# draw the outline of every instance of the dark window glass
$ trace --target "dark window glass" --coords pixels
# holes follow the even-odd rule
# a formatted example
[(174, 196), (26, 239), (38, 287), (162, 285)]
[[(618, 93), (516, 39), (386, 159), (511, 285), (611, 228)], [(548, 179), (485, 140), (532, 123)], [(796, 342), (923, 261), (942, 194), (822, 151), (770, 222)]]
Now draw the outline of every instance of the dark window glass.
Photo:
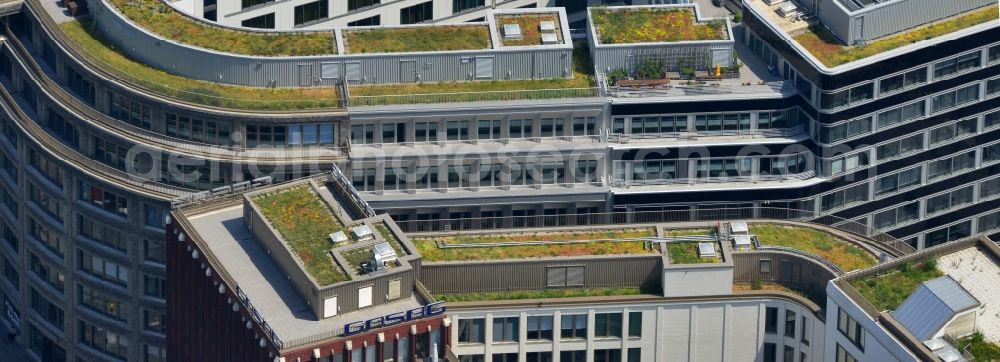
[(427, 2), (404, 8), (400, 10), (400, 24), (415, 24), (430, 20), (433, 18), (433, 2)]
[(371, 6), (375, 5), (380, 4), (380, 0), (348, 0), (348, 11), (352, 11)]
[(358, 20), (346, 24), (350, 27), (371, 26), (375, 26), (380, 25), (380, 15), (376, 15), (371, 17)]
[(328, 17), (328, 2), (324, 0), (314, 2), (305, 4), (294, 7), (294, 25), (298, 26), (299, 25), (321, 19)]

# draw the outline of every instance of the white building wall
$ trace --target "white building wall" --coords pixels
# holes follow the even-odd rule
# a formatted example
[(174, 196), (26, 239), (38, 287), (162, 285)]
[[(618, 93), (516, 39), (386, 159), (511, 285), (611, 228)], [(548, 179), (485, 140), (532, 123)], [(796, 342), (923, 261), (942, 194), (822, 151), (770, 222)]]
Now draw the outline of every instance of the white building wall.
[[(834, 283), (830, 282), (827, 287), (827, 301), (825, 335), (825, 355), (835, 359), (837, 344), (841, 345), (847, 352), (860, 361), (916, 361), (917, 357), (908, 351), (897, 339), (882, 328), (855, 303), (844, 294)], [(838, 329), (838, 314), (840, 309), (844, 310), (858, 322), (859, 326), (865, 330), (864, 351), (862, 351), (844, 336)]]
[[(553, 361), (559, 362), (559, 351), (585, 350), (588, 361), (592, 361), (594, 349), (622, 349), (622, 362), (627, 362), (627, 348), (641, 348), (641, 361), (704, 361), (737, 362), (762, 360), (764, 343), (775, 343), (778, 361), (782, 361), (782, 352), (786, 345), (795, 349), (793, 362), (797, 362), (803, 352), (810, 361), (830, 360), (812, 357), (822, 352), (824, 325), (806, 308), (798, 304), (781, 300), (762, 300), (726, 301), (697, 303), (685, 302), (646, 304), (628, 303), (599, 306), (558, 306), (531, 308), (524, 310), (506, 309), (448, 312), (452, 322), (451, 344), (457, 356), (483, 354), (488, 362), (494, 353), (519, 353), (519, 359), (524, 360), (526, 352), (553, 351)], [(623, 338), (598, 338), (594, 337), (595, 317), (597, 313), (622, 313)], [(571, 314), (588, 314), (588, 335), (586, 339), (564, 340), (560, 338), (561, 316)], [(553, 341), (527, 341), (527, 317), (536, 315), (553, 315)], [(493, 342), (493, 318), (519, 316), (519, 340), (515, 342)], [(459, 320), (473, 318), (485, 318), (484, 343), (458, 343)], [(628, 337), (629, 312), (641, 312), (643, 321), (641, 337)], [(776, 334), (765, 334), (766, 307), (776, 307), (779, 322)], [(784, 317), (786, 309), (796, 312), (796, 329), (792, 337), (784, 337)], [(809, 343), (801, 342), (801, 323), (803, 315), (808, 321), (811, 338)]]

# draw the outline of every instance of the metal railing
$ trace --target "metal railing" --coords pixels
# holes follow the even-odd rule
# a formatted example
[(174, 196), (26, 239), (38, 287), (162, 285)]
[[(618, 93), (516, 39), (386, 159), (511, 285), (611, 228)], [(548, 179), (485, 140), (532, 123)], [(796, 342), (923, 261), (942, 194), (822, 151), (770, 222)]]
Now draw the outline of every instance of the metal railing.
[(593, 135), (577, 135), (526, 137), (494, 138), (454, 140), (446, 140), (407, 142), (358, 143), (351, 143), (351, 147), (356, 149), (361, 148), (413, 147), (434, 146), (445, 147), (449, 145), (466, 144), (475, 144), (493, 142), (504, 144), (523, 142), (541, 143), (554, 140), (575, 143), (602, 143), (603, 137), (599, 134)]
[(705, 131), (683, 132), (643, 133), (613, 133), (609, 135), (609, 142), (614, 143), (629, 143), (635, 141), (641, 141), (650, 140), (661, 141), (665, 139), (696, 139), (704, 137), (758, 137), (771, 138), (784, 137), (786, 138), (798, 135), (803, 133), (803, 126), (799, 125), (794, 127), (774, 129), (738, 130)]
[(586, 88), (536, 89), (530, 90), (506, 90), (471, 92), (454, 92), (411, 94), (365, 95), (351, 95), (347, 102), (349, 107), (364, 106), (397, 105), (448, 103), (483, 102), (523, 100), (537, 100), (575, 98), (591, 98), (600, 96), (597, 86)]
[(81, 102), (49, 77), (19, 39), (6, 26), (7, 43), (14, 59), (24, 67), (30, 79), (35, 79), (45, 94), (58, 101), (59, 106), (71, 112), (79, 112), (88, 116), (82, 118), (100, 128), (104, 128), (118, 137), (130, 142), (173, 151), (187, 151), (209, 156), (226, 156), (232, 158), (243, 157), (247, 158), (274, 159), (279, 152), (283, 158), (318, 157), (341, 157), (346, 155), (346, 148), (338, 146), (302, 147), (292, 148), (248, 148), (238, 145), (218, 145), (168, 136), (115, 119)]
[(622, 179), (618, 178), (613, 179), (611, 183), (614, 187), (624, 187), (639, 186), (662, 185), (697, 184), (740, 183), (767, 182), (802, 180), (807, 180), (816, 176), (815, 171), (808, 171), (803, 173), (780, 175), (763, 175), (741, 176), (712, 177), (698, 178), (655, 179), (649, 180)]
[[(343, 97), (323, 99), (308, 99), (268, 100), (267, 97), (245, 99), (221, 96), (209, 93), (175, 88), (138, 77), (105, 61), (65, 34), (43, 8), (40, 2), (29, 0), (24, 3), (43, 26), (41, 28), (61, 47), (74, 56), (68, 57), (79, 63), (92, 72), (127, 84), (132, 88), (145, 91), (178, 103), (209, 108), (223, 109), (270, 110), (282, 110), (287, 113), (299, 113), (304, 110), (329, 109), (343, 108)], [(265, 92), (270, 89), (258, 88)], [(91, 28), (91, 32), (98, 31)]]
[(185, 188), (177, 187), (132, 175), (97, 161), (64, 144), (53, 137), (34, 121), (37, 117), (33, 118), (26, 113), (13, 95), (8, 92), (6, 87), (0, 87), (0, 96), (3, 100), (5, 107), (14, 119), (16, 124), (27, 137), (32, 140), (56, 158), (73, 165), (84, 171), (94, 172), (95, 176), (112, 178), (120, 182), (124, 186), (133, 186), (140, 193), (152, 193), (154, 198), (171, 199), (175, 197), (187, 195), (195, 191)]
[(835, 272), (836, 275), (843, 275), (844, 271), (840, 267), (824, 258), (812, 253), (807, 252), (789, 247), (770, 245), (761, 245), (757, 247), (756, 251), (776, 251), (794, 254), (806, 257), (825, 266)]
[(381, 190), (359, 191), (359, 193), (367, 195), (407, 194), (428, 193), (441, 193), (471, 191), (475, 192), (494, 191), (529, 190), (540, 189), (573, 188), (582, 187), (600, 187), (605, 184), (601, 181), (593, 181), (591, 182), (557, 183), (542, 183), (523, 185), (518, 185), (512, 184), (497, 186), (490, 186), (486, 185), (480, 186), (460, 186), (439, 188), (414, 188), (390, 190)]
[(767, 207), (744, 207), (740, 208), (726, 208), (656, 211), (618, 211), (584, 214), (540, 215), (421, 220), (405, 220), (395, 221), (402, 231), (414, 233), (471, 230), (513, 229), (526, 228), (584, 226), (689, 222), (715, 222), (723, 220), (790, 220), (817, 224), (872, 240), (896, 251), (901, 255), (911, 254), (916, 251), (912, 246), (878, 230), (852, 220), (848, 220), (807, 210)]
[(723, 83), (708, 83), (692, 81), (678, 81), (667, 85), (656, 87), (638, 87), (608, 86), (606, 90), (608, 96), (619, 98), (636, 98), (682, 96), (713, 95), (738, 94), (781, 93), (793, 89), (789, 82), (775, 82), (745, 85), (727, 81)]
[(332, 164), (332, 168), (331, 173), (332, 177), (332, 181), (345, 191), (347, 197), (364, 213), (363, 217), (374, 217), (376, 214), (372, 207), (363, 199), (343, 172), (336, 164)]

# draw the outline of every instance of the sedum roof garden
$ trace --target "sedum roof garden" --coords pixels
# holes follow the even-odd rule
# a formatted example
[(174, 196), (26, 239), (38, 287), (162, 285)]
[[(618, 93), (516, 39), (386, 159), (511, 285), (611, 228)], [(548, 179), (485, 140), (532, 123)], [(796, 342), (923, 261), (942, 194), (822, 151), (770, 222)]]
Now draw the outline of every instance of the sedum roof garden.
[(156, 0), (106, 0), (126, 17), (147, 30), (165, 38), (208, 49), (236, 54), (270, 56), (299, 56), (337, 54), (336, 36), (333, 31), (302, 33), (276, 33), (234, 30), (211, 25), (191, 18), (179, 12), (165, 2)]
[(611, 7), (609, 8), (591, 8), (590, 13), (599, 42), (603, 44), (622, 44), (720, 40), (729, 40), (728, 30), (725, 20), (698, 21), (693, 8), (622, 7)]
[(474, 24), (476, 25), (418, 26), (353, 29), (343, 29), (344, 46), (346, 54), (393, 53), (474, 50), (490, 49), (492, 45), (489, 28), (486, 24)]

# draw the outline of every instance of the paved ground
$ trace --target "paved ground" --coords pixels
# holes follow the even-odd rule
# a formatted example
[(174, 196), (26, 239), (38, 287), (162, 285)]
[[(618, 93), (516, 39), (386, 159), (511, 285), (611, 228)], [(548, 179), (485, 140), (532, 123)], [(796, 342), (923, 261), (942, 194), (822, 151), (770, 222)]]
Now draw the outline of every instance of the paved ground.
[(729, 10), (723, 7), (713, 5), (713, 0), (694, 0), (691, 2), (698, 5), (700, 13), (704, 17), (712, 18), (721, 17), (726, 17), (732, 15)]
[(70, 16), (68, 11), (63, 5), (62, 0), (40, 0), (41, 4), (48, 14), (52, 17), (54, 21), (58, 24), (74, 20), (74, 18)]
[(986, 340), (996, 343), (1000, 343), (1000, 294), (997, 290), (997, 281), (1000, 277), (1000, 261), (996, 260), (978, 248), (969, 248), (943, 256), (938, 261), (938, 268), (954, 279), (965, 289), (982, 303), (979, 312), (979, 316), (976, 327), (983, 333)]

